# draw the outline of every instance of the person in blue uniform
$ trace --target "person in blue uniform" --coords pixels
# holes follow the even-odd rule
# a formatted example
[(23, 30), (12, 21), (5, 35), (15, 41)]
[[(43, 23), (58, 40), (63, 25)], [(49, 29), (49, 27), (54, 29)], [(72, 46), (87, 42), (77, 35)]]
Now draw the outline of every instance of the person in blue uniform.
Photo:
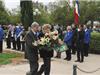
[(20, 50), (21, 48), (20, 38), (21, 32), (22, 30), (20, 26), (16, 26), (16, 27), (15, 31), (16, 39), (17, 50)]
[(11, 40), (12, 46), (13, 48), (11, 49), (16, 50), (16, 42), (15, 37), (16, 39), (15, 34), (15, 29), (16, 29), (14, 25), (12, 26), (11, 35)]
[(85, 24), (84, 27), (85, 34), (84, 39), (84, 56), (88, 57), (88, 54), (90, 42), (91, 36), (91, 32), (89, 28), (89, 26), (88, 28)]
[(2, 26), (0, 24), (0, 53), (2, 53), (3, 49), (3, 44), (4, 32)]
[(67, 33), (65, 34), (64, 41), (67, 45), (68, 46), (68, 50), (66, 52), (66, 56), (65, 60), (66, 60), (70, 61), (71, 59), (71, 53), (72, 41), (72, 37), (73, 35), (71, 26), (68, 26), (67, 29)]

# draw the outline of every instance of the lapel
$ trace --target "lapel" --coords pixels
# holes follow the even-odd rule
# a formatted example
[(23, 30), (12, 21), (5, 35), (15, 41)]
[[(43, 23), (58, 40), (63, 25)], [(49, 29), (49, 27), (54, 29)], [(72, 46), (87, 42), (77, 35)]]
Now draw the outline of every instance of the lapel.
[(33, 41), (37, 40), (37, 39), (33, 32), (31, 30), (29, 34), (31, 36)]

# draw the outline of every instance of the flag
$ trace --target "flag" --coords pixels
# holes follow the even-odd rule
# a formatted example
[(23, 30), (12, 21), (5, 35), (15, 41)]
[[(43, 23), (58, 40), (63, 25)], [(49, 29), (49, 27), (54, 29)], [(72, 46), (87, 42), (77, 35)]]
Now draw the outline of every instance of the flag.
[(68, 2), (71, 8), (72, 6), (73, 8), (73, 0), (68, 0)]
[(80, 17), (79, 10), (79, 2), (80, 1), (76, 0), (75, 4), (74, 13), (74, 23), (77, 25), (79, 22), (79, 15)]

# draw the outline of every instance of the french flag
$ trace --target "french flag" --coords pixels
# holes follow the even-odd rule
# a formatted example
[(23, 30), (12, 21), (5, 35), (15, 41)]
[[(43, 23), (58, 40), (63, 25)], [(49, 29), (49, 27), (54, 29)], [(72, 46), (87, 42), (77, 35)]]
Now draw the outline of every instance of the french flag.
[(79, 24), (79, 15), (80, 17), (79, 10), (79, 2), (80, 1), (76, 0), (75, 4), (74, 15), (74, 21), (75, 25)]

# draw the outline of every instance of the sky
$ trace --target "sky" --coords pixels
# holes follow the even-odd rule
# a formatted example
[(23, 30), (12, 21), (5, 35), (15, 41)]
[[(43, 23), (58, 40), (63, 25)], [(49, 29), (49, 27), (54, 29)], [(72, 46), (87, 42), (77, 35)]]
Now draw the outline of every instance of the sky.
[[(12, 10), (10, 9), (18, 8), (16, 7), (20, 5), (20, 0), (4, 0), (5, 5), (7, 9)], [(48, 4), (50, 2), (54, 2), (54, 0), (32, 0), (35, 1), (43, 2), (44, 4)]]

